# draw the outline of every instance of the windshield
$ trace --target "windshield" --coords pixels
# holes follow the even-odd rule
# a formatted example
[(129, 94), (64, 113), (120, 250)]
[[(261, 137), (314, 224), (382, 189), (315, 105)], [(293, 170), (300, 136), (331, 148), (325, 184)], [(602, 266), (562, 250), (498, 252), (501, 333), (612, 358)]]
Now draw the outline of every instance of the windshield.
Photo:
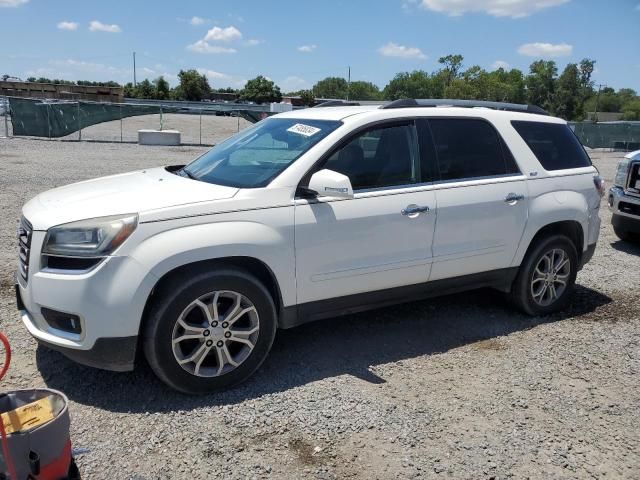
[(191, 178), (210, 183), (241, 188), (253, 188), (265, 186), (298, 158), (339, 126), (342, 122), (334, 121), (268, 118), (247, 129), (242, 131), (219, 144), (184, 168), (184, 173)]

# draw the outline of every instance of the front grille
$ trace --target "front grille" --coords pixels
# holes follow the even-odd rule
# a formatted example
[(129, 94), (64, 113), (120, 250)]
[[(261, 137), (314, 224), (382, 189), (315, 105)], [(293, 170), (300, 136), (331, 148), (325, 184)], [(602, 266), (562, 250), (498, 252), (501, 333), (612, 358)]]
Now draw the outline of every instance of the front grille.
[(28, 282), (30, 252), (31, 248), (32, 234), (33, 229), (30, 223), (22, 216), (17, 232), (19, 252), (19, 272), (22, 278)]
[(640, 205), (630, 203), (622, 201), (618, 202), (618, 207), (621, 212), (629, 214), (634, 215), (640, 216)]
[(625, 191), (626, 194), (634, 196), (640, 196), (640, 162), (632, 162), (630, 166), (627, 184), (627, 188)]

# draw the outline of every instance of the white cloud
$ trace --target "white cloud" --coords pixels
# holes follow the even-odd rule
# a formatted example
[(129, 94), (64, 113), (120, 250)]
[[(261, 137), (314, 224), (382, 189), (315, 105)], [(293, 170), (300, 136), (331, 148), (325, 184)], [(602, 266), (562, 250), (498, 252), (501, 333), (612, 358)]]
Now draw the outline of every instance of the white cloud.
[(419, 48), (415, 47), (409, 47), (402, 45), (397, 44), (393, 42), (390, 42), (385, 45), (379, 48), (378, 51), (381, 55), (389, 57), (394, 57), (416, 59), (426, 59), (427, 57)]
[(90, 22), (89, 31), (96, 31), (112, 33), (117, 33), (121, 32), (121, 28), (115, 24), (105, 24), (99, 21), (95, 20)]
[(77, 30), (78, 26), (79, 26), (77, 22), (62, 21), (57, 24), (57, 28), (61, 30), (73, 31)]
[(203, 24), (207, 22), (207, 20), (201, 17), (195, 16), (193, 16), (189, 21), (191, 25), (198, 26)]
[(199, 40), (193, 44), (188, 45), (187, 49), (193, 52), (207, 54), (232, 54), (237, 52), (237, 50), (233, 48), (216, 45), (210, 45), (207, 41), (203, 40)]
[(230, 26), (225, 28), (215, 27), (209, 30), (204, 38), (205, 42), (213, 41), (228, 42), (241, 39), (242, 38), (242, 34), (238, 29), (233, 26)]
[(280, 84), (281, 90), (285, 92), (296, 91), (310, 88), (310, 84), (303, 78), (296, 76), (289, 76), (283, 80)]
[(521, 45), (518, 49), (519, 54), (532, 57), (559, 57), (572, 55), (573, 50), (573, 46), (565, 43), (555, 44), (536, 42)]
[(17, 7), (28, 2), (30, 0), (0, 0), (0, 7)]
[[(198, 53), (211, 54), (230, 54), (238, 52), (235, 48), (218, 45), (215, 44), (215, 42), (227, 43), (242, 39), (242, 34), (238, 29), (233, 26), (222, 28), (216, 26), (208, 31), (204, 38), (195, 42), (187, 46), (188, 50)], [(252, 40), (248, 42), (251, 44)]]
[(247, 46), (256, 46), (261, 44), (265, 42), (263, 40), (255, 39), (250, 39), (245, 42), (246, 47)]
[(243, 87), (246, 83), (246, 78), (238, 77), (220, 72), (208, 69), (198, 68), (198, 72), (206, 76), (210, 81), (210, 83), (219, 87), (224, 86), (230, 86), (238, 88)]
[(507, 70), (510, 68), (510, 64), (502, 60), (497, 60), (492, 64), (492, 68), (495, 70), (502, 68), (502, 69)]
[(447, 14), (451, 16), (460, 16), (466, 13), (485, 13), (497, 17), (501, 17), (522, 18), (545, 9), (561, 5), (568, 2), (570, 0), (421, 0), (421, 6), (426, 9)]
[(70, 58), (66, 59), (58, 59), (50, 60), (47, 65), (26, 71), (26, 76), (55, 78), (71, 80), (88, 80), (99, 81), (114, 80), (123, 83), (131, 80), (132, 73), (130, 68), (120, 68), (107, 64), (90, 62)]
[(297, 50), (304, 53), (310, 53), (314, 51), (317, 47), (317, 45), (313, 44), (311, 45), (304, 45), (297, 47)]

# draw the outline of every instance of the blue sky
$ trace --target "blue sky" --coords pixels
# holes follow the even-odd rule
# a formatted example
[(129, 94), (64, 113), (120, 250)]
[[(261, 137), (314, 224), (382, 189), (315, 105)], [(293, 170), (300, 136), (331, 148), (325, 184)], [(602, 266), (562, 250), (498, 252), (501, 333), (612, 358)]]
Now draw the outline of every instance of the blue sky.
[(325, 0), (321, 1), (207, 0), (158, 1), (112, 0), (105, 2), (70, 0), (0, 0), (0, 24), (3, 30), (0, 46), (0, 74), (70, 79), (132, 81), (132, 52), (136, 50), (138, 80), (165, 75), (172, 84), (180, 68), (196, 68), (208, 76), (212, 87), (241, 87), (246, 80), (262, 73), (277, 82), (284, 91), (306, 88), (325, 76), (346, 76), (348, 65), (352, 70), (352, 79), (371, 81), (382, 87), (398, 72), (419, 69), (436, 70), (438, 57), (451, 53), (463, 54), (465, 67), (477, 64), (489, 70), (501, 65), (528, 70), (528, 65), (537, 58), (555, 59), (561, 68), (586, 56), (597, 60), (594, 81), (617, 88), (630, 87), (640, 91), (640, 0)]

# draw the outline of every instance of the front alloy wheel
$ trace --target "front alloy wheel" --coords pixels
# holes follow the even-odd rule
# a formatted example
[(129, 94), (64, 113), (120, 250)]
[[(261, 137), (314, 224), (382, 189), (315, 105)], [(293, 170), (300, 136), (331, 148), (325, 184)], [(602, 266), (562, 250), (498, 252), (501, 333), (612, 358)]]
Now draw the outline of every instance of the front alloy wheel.
[(215, 291), (206, 294), (193, 301), (182, 311), (175, 324), (172, 335), (172, 347), (174, 356), (179, 365), (190, 374), (203, 377), (214, 377), (228, 373), (244, 362), (255, 347), (260, 327), (258, 313), (252, 302), (240, 293), (232, 291)]

